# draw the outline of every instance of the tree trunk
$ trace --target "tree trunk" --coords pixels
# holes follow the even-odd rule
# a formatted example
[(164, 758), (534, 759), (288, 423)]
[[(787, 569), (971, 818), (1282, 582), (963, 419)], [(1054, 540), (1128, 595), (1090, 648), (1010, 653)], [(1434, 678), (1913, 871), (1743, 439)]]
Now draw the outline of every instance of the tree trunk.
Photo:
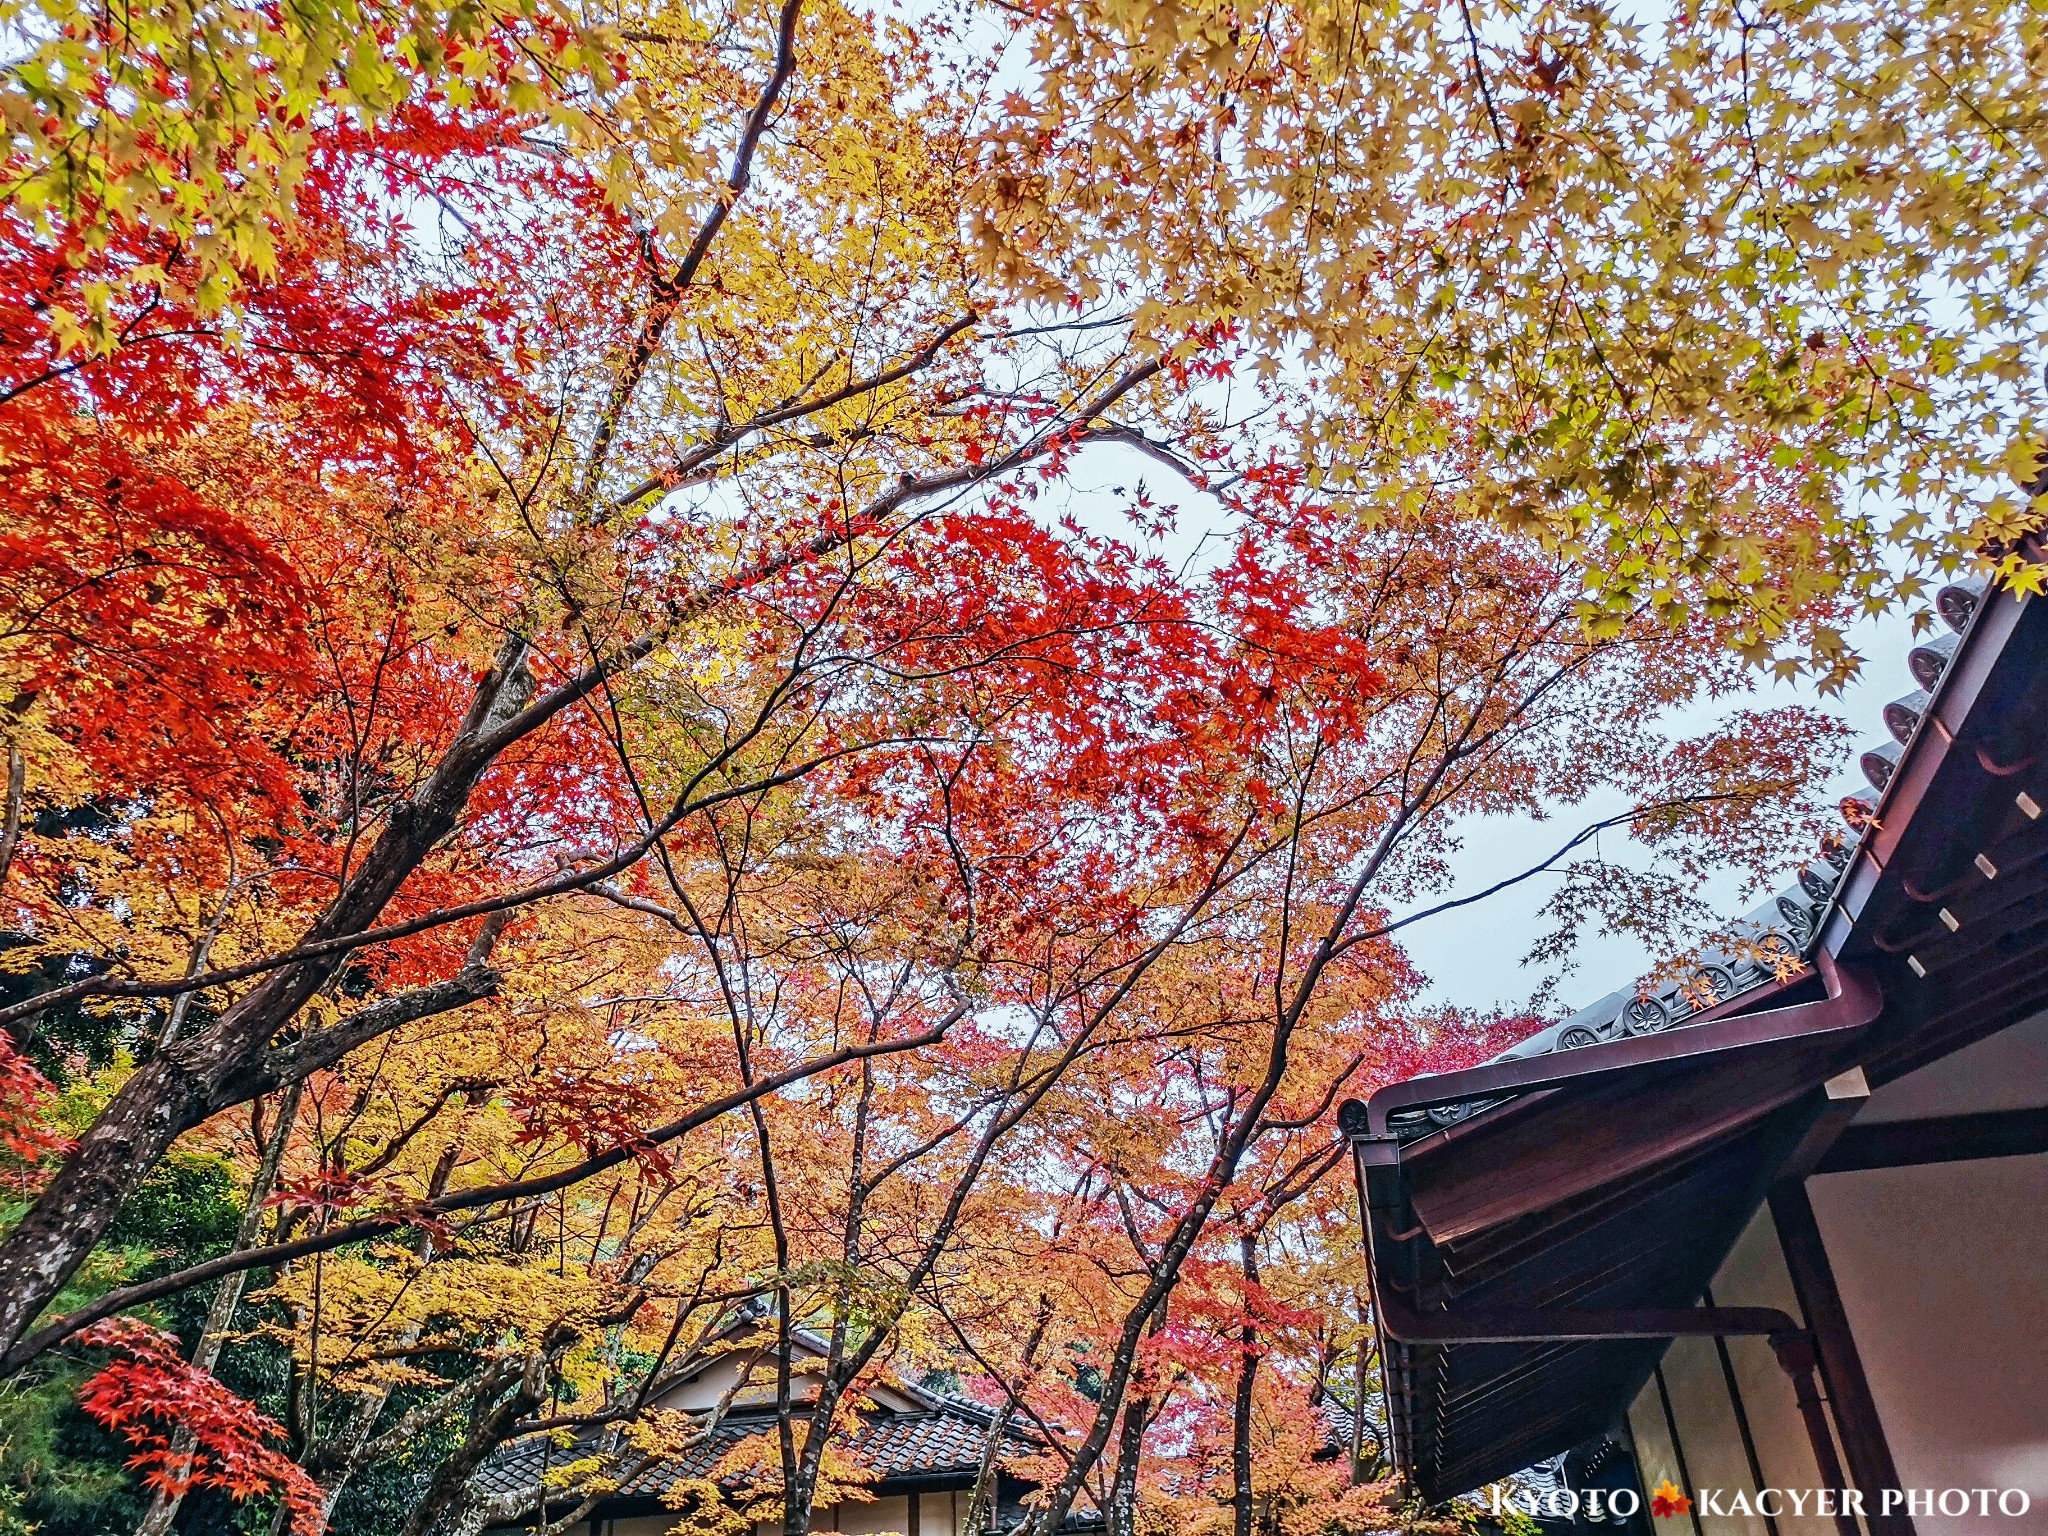
[[(286, 1092), (275, 1130), (263, 1151), (234, 1241), (237, 1250), (255, 1245), (262, 1221), (297, 1114), (302, 1087), (295, 1083)], [(210, 1372), (215, 1364), (243, 1292), (247, 1271), (223, 1277), (216, 1291), (192, 1357), (192, 1365)], [(165, 1536), (182, 1504), (182, 1494), (158, 1492), (137, 1528), (136, 1536)], [(194, 1445), (192, 1434), (181, 1426), (174, 1435), (174, 1450), (181, 1455), (189, 1455)]]
[[(1011, 1394), (993, 1416), (978, 1465), (966, 1512), (956, 1536), (976, 1536), (993, 1527), (998, 1499), (999, 1466), (1004, 1438), (1013, 1419), (1023, 1382), (1016, 1393)], [(1032, 1373), (1052, 1314), (1051, 1296), (1042, 1294), (1033, 1328), (1026, 1342), (1020, 1360), (1027, 1383)]]
[(8, 766), (4, 810), (0, 810), (0, 887), (5, 885), (19, 841), (25, 786), (25, 760), (18, 746), (10, 743), (8, 749)]
[(1259, 1360), (1257, 1331), (1252, 1315), (1253, 1292), (1259, 1280), (1255, 1236), (1247, 1231), (1239, 1239), (1244, 1315), (1239, 1342), (1239, 1362), (1235, 1395), (1232, 1450), (1233, 1490), (1233, 1536), (1252, 1536), (1254, 1513), (1252, 1473), (1252, 1424), (1255, 1381)]
[(1138, 1479), (1148, 1418), (1152, 1410), (1152, 1402), (1148, 1393), (1140, 1391), (1127, 1398), (1118, 1435), (1117, 1459), (1112, 1483), (1107, 1520), (1108, 1536), (1135, 1536)]
[(1355, 1359), (1353, 1415), (1349, 1450), (1350, 1480), (1354, 1486), (1377, 1479), (1377, 1453), (1372, 1468), (1368, 1469), (1364, 1455), (1366, 1409), (1370, 1362), (1374, 1336), (1370, 1330), (1364, 1296), (1361, 1292), (1355, 1297), (1359, 1328)]
[[(204, 1031), (161, 1051), (134, 1073), (86, 1133), (29, 1212), (0, 1245), (0, 1357), (5, 1359), (102, 1238), (124, 1202), (179, 1136), (213, 1114), (274, 1086), (261, 1074), (262, 1054), (311, 997), (346, 963), (347, 952), (334, 950), (273, 971)], [(525, 642), (507, 640), (452, 744), (419, 790), (392, 810), (386, 828), (329, 909), (303, 933), (300, 944), (344, 938), (371, 927), (410, 874), (455, 826), (478, 780), (495, 759), (494, 733), (522, 710), (533, 689)]]
[[(1156, 1406), (1152, 1389), (1153, 1379), (1148, 1371), (1141, 1379), (1134, 1374), (1135, 1393), (1128, 1399), (1119, 1429), (1117, 1460), (1111, 1485), (1110, 1504), (1106, 1519), (1109, 1536), (1136, 1536), (1137, 1491), (1142, 1462), (1144, 1438)], [(1162, 1296), (1147, 1321), (1146, 1335), (1155, 1337), (1166, 1327), (1171, 1291)]]
[(401, 1536), (428, 1536), (454, 1508), (476, 1470), (507, 1439), (518, 1424), (544, 1401), (547, 1379), (547, 1354), (529, 1355), (504, 1398), (487, 1408), (482, 1402), (461, 1448), (443, 1463), (404, 1526)]

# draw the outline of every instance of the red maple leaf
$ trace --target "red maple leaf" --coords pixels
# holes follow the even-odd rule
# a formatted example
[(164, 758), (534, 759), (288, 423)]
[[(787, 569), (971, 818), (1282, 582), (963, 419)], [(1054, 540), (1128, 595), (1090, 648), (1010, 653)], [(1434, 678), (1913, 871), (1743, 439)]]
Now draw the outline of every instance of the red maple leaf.
[[(80, 1405), (98, 1424), (123, 1436), (133, 1450), (127, 1465), (143, 1474), (142, 1481), (153, 1492), (180, 1496), (196, 1488), (215, 1488), (237, 1501), (256, 1495), (279, 1496), (289, 1518), (292, 1536), (320, 1536), (325, 1524), (320, 1490), (308, 1474), (272, 1442), (284, 1439), (283, 1428), (181, 1356), (175, 1338), (130, 1318), (119, 1317), (96, 1323), (79, 1335), (80, 1343), (113, 1351), (113, 1359), (81, 1390)], [(181, 1428), (191, 1437), (189, 1446), (175, 1438)]]
[(1653, 1517), (1662, 1518), (1690, 1514), (1693, 1505), (1688, 1495), (1667, 1479), (1659, 1484), (1652, 1492), (1650, 1506)]

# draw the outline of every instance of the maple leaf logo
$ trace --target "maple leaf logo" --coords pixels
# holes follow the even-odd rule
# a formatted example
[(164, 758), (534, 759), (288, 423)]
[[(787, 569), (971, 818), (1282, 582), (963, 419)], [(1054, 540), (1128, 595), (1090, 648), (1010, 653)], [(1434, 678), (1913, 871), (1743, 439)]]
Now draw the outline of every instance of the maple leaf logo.
[(1662, 1518), (1690, 1514), (1692, 1507), (1691, 1499), (1667, 1478), (1652, 1491), (1650, 1509), (1654, 1518)]

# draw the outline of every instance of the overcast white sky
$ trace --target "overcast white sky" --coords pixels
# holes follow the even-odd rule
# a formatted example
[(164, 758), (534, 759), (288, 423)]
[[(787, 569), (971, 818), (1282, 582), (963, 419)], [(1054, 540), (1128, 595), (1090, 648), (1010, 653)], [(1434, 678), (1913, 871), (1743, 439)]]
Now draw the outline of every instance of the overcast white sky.
[[(1568, 968), (1523, 966), (1522, 959), (1546, 928), (1538, 913), (1557, 887), (1559, 877), (1545, 873), (1485, 900), (1418, 923), (1401, 934), (1409, 953), (1432, 980), (1429, 1000), (1476, 1008), (1522, 1006), (1552, 977), (1557, 984), (1552, 1002), (1568, 1012), (1632, 982), (1650, 966), (1652, 957), (1632, 938), (1583, 936)], [(1137, 540), (1121, 510), (1125, 493), (1144, 480), (1160, 503), (1180, 503), (1179, 529), (1158, 550), (1173, 564), (1199, 569), (1221, 554), (1219, 511), (1146, 457), (1122, 448), (1097, 448), (1082, 457), (1064, 488), (1052, 488), (1041, 509), (1049, 518), (1071, 513), (1086, 526), (1132, 543)], [(1809, 703), (1848, 721), (1857, 731), (1855, 748), (1835, 787), (1835, 797), (1866, 785), (1853, 760), (1863, 747), (1885, 739), (1882, 705), (1914, 690), (1905, 657), (1913, 642), (1909, 621), (1902, 615), (1860, 625), (1851, 640), (1866, 659), (1861, 678), (1840, 697), (1822, 700), (1812, 688), (1764, 684), (1759, 703)], [(1620, 798), (1562, 809), (1544, 823), (1526, 817), (1469, 819), (1461, 828), (1465, 843), (1452, 896), (1480, 889), (1541, 862), (1587, 823), (1625, 808)], [(1740, 879), (1731, 873), (1709, 888), (1709, 898), (1732, 919), (1755, 905), (1760, 896), (1744, 898)], [(1698, 731), (1740, 703), (1730, 699), (1703, 711), (1687, 728)], [(1782, 889), (1813, 850), (1788, 847)], [(1600, 850), (1610, 858), (1628, 848), (1626, 838), (1612, 838)]]
[[(1581, 940), (1571, 969), (1525, 967), (1519, 962), (1545, 928), (1537, 913), (1558, 885), (1556, 876), (1541, 875), (1485, 901), (1418, 923), (1403, 932), (1410, 955), (1433, 980), (1432, 998), (1465, 1006), (1516, 1005), (1527, 1000), (1548, 975), (1557, 977), (1556, 1001), (1568, 1012), (1630, 983), (1649, 968), (1653, 958), (1632, 938), (1589, 935)], [(1904, 615), (1858, 626), (1852, 641), (1867, 660), (1860, 679), (1839, 697), (1823, 700), (1811, 688), (1773, 687), (1760, 696), (1765, 703), (1804, 702), (1845, 719), (1857, 732), (1851, 757), (1834, 787), (1835, 798), (1868, 785), (1853, 761), (1863, 748), (1887, 738), (1881, 712), (1885, 703), (1915, 690), (1905, 660), (1914, 638)], [(1540, 824), (1525, 818), (1472, 818), (1463, 825), (1466, 843), (1455, 894), (1479, 888), (1538, 863), (1587, 822), (1607, 812), (1575, 806)], [(1743, 897), (1741, 879), (1730, 873), (1708, 889), (1711, 901), (1731, 918), (1749, 909), (1760, 897)], [(1814, 850), (1788, 847), (1781, 890)], [(1613, 857), (1618, 846), (1610, 842), (1602, 851)]]

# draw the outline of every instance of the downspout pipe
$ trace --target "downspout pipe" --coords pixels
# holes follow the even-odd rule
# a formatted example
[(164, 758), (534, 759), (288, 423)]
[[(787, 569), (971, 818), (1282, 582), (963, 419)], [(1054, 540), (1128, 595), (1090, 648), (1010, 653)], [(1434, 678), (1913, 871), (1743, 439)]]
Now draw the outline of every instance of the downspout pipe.
[[(1796, 1329), (1770, 1336), (1770, 1342), (1780, 1365), (1791, 1379), (1798, 1408), (1814, 1453), (1823, 1486), (1839, 1493), (1848, 1486), (1817, 1379), (1818, 1353), (1811, 1333)], [(1833, 1515), (1838, 1536), (1861, 1536), (1854, 1517), (1838, 1506)]]
[[(1673, 1339), (1694, 1336), (1763, 1336), (1789, 1379), (1825, 1487), (1838, 1491), (1848, 1487), (1817, 1378), (1817, 1352), (1812, 1335), (1787, 1314), (1774, 1308), (1708, 1306), (1688, 1309), (1623, 1309), (1605, 1310), (1499, 1309), (1457, 1317), (1421, 1314), (1391, 1288), (1380, 1292), (1380, 1324), (1388, 1336), (1401, 1344), (1443, 1347), (1481, 1344), (1599, 1342), (1634, 1339)], [(1861, 1536), (1853, 1515), (1838, 1507), (1833, 1516), (1838, 1536)]]

